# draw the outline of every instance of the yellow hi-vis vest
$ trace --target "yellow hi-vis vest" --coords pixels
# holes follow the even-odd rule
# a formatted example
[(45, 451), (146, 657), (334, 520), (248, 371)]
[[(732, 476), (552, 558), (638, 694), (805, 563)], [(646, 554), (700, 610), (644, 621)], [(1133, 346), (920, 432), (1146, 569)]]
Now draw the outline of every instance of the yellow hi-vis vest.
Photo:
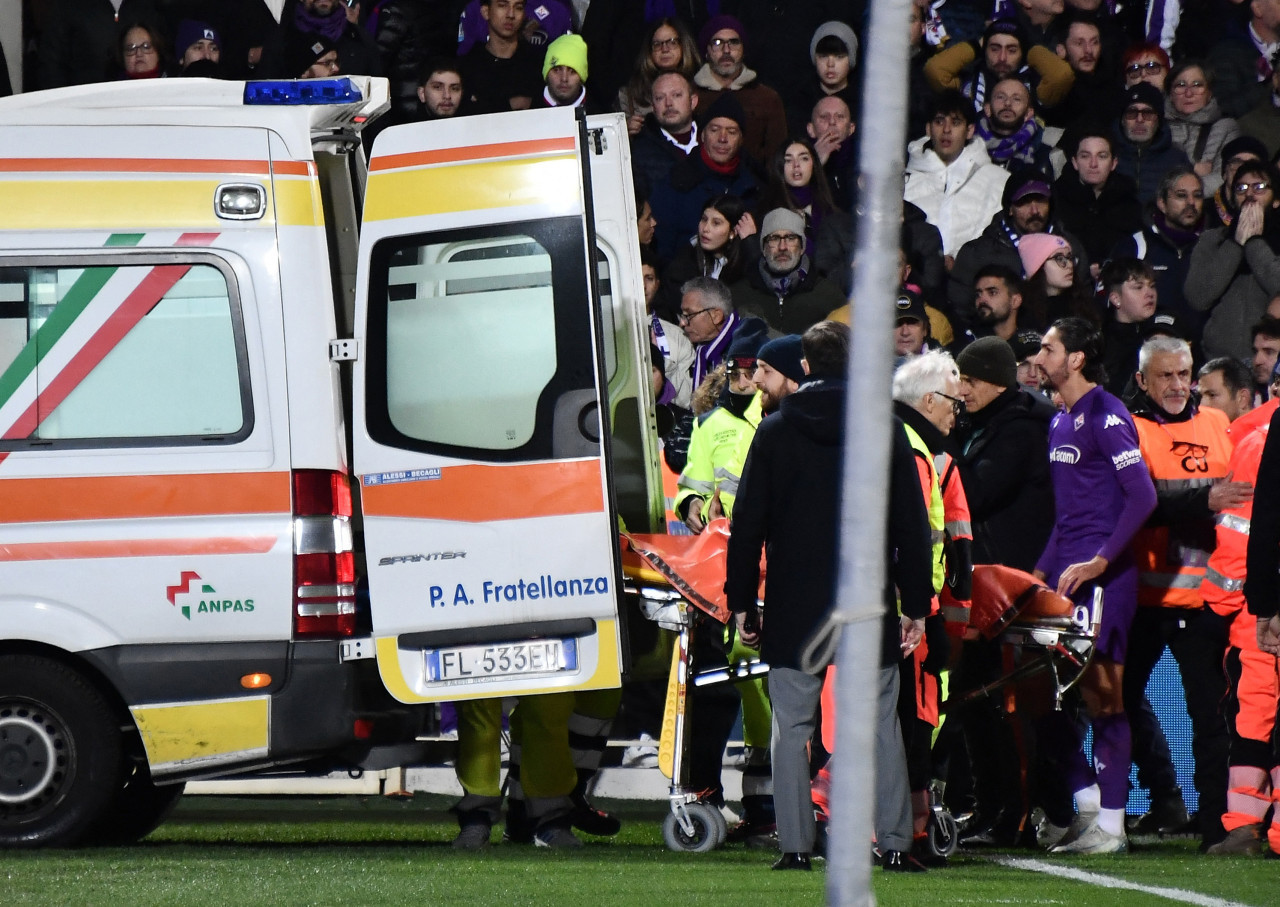
[[(941, 593), (945, 583), (944, 545), (945, 535), (945, 509), (937, 471), (934, 464), (933, 455), (921, 437), (911, 426), (904, 423), (907, 436), (915, 454), (927, 470), (921, 469), (921, 485), (928, 511), (931, 539), (933, 563), (932, 582), (935, 594)], [(926, 473), (928, 477), (928, 488), (925, 481)]]

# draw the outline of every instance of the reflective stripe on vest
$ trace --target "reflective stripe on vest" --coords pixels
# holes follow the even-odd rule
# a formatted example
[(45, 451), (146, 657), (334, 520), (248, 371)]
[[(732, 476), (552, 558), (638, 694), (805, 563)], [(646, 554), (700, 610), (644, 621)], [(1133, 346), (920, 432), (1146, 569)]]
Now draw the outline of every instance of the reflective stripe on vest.
[(948, 521), (945, 525), (946, 532), (953, 538), (972, 538), (972, 526), (970, 521)]
[(1182, 589), (1199, 590), (1201, 578), (1198, 574), (1180, 573), (1152, 573), (1144, 572), (1139, 575), (1141, 584), (1150, 587), (1166, 589)]
[(941, 592), (945, 584), (944, 546), (945, 532), (945, 521), (944, 506), (937, 471), (934, 465), (933, 457), (927, 446), (915, 430), (903, 423), (909, 441), (916, 454), (928, 465), (931, 478), (931, 485), (927, 507), (931, 534), (933, 565), (933, 587), (935, 594)]
[(1195, 478), (1191, 479), (1153, 479), (1157, 491), (1175, 491), (1212, 486), (1217, 479), (1211, 478)]
[(1250, 531), (1250, 520), (1236, 514), (1224, 513), (1219, 513), (1215, 519), (1218, 525), (1224, 528), (1241, 534), (1247, 536)]
[(1210, 566), (1206, 570), (1205, 579), (1209, 582), (1227, 592), (1236, 592), (1243, 590), (1244, 580), (1241, 579), (1228, 578)]

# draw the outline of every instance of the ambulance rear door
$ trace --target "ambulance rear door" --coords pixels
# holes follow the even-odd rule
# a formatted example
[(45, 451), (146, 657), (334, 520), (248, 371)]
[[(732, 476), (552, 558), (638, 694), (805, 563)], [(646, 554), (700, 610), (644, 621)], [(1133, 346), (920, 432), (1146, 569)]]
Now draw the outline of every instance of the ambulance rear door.
[(611, 687), (620, 683), (618, 523), (611, 484), (600, 305), (593, 260), (587, 133), (573, 110), (542, 109), (387, 128), (377, 139), (370, 160), (362, 230), (356, 308), (357, 359), (354, 377), (354, 464), (359, 483), (376, 655), (383, 683), (398, 700), (410, 703)]

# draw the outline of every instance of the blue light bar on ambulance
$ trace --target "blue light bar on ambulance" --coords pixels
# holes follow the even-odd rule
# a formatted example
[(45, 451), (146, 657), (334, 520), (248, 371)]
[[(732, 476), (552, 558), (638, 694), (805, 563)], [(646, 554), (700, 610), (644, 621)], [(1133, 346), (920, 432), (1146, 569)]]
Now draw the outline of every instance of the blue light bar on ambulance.
[(252, 81), (245, 84), (244, 101), (245, 105), (311, 105), (342, 104), (364, 101), (362, 93), (348, 77), (325, 79)]

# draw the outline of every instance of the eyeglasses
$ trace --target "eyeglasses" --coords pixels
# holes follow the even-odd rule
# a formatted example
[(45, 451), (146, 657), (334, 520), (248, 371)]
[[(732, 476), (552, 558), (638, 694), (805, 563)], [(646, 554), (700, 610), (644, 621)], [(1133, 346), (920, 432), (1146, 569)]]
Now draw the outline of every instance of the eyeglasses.
[(1179, 80), (1173, 84), (1173, 90), (1182, 91), (1198, 92), (1206, 88), (1206, 82), (1198, 80), (1192, 81)]
[(1148, 72), (1154, 72), (1165, 69), (1164, 64), (1156, 60), (1149, 60), (1142, 63), (1133, 63), (1124, 68), (1127, 74), (1136, 74), (1145, 70)]
[(1158, 112), (1151, 108), (1127, 108), (1124, 113), (1124, 118), (1131, 121), (1142, 120), (1156, 120), (1158, 116)]
[(1053, 262), (1058, 266), (1065, 269), (1074, 267), (1075, 263), (1075, 257), (1064, 252), (1060, 252), (1050, 257), (1048, 260)]
[(126, 56), (136, 56), (151, 53), (155, 46), (150, 42), (144, 42), (142, 43), (125, 45), (123, 49)]
[(791, 233), (784, 234), (772, 234), (764, 239), (765, 245), (775, 246), (784, 244), (795, 245), (799, 244), (803, 241), (804, 237)]
[(670, 48), (674, 48), (680, 44), (678, 36), (662, 39), (654, 38), (650, 44), (653, 50), (658, 50)]
[(687, 312), (682, 310), (678, 313), (677, 318), (678, 323), (690, 323), (694, 318), (703, 313), (709, 311), (711, 306), (691, 312)]
[(953, 413), (958, 415), (963, 411), (964, 405), (964, 400), (957, 398), (936, 390), (933, 394), (950, 401)]
[(1236, 183), (1233, 187), (1235, 194), (1244, 194), (1251, 190), (1259, 193), (1271, 189), (1271, 183), (1264, 181), (1251, 183), (1245, 182)]
[(729, 38), (712, 38), (709, 45), (714, 49), (718, 49), (724, 46), (728, 46), (732, 48), (742, 47), (743, 42), (740, 37), (733, 37)]

